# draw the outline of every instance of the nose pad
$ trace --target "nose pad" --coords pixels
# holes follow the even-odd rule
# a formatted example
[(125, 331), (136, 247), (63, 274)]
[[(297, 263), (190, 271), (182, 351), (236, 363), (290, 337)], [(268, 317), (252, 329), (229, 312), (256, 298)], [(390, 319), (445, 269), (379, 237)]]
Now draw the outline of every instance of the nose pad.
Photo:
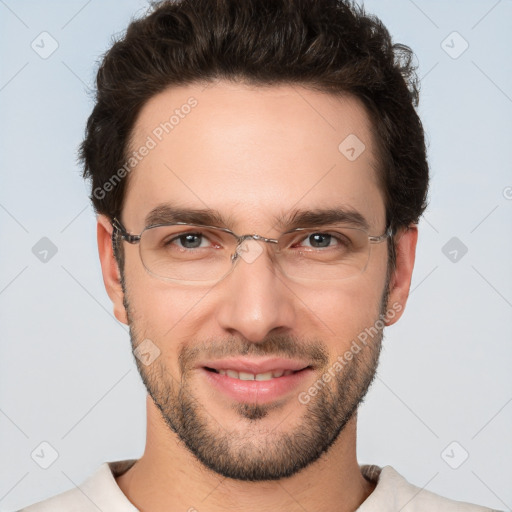
[[(245, 263), (250, 264), (254, 263), (265, 251), (265, 243), (272, 244), (276, 242), (266, 242), (263, 238), (258, 235), (245, 235), (245, 237), (236, 247), (230, 258), (231, 266), (229, 270), (222, 276), (221, 281), (231, 274), (236, 266), (243, 260)], [(269, 261), (266, 265), (274, 274), (278, 264), (276, 257), (272, 248), (269, 248)], [(253, 237), (259, 237), (256, 239)]]
[(251, 237), (243, 240), (238, 245), (236, 249), (235, 254), (237, 259), (243, 259), (245, 262), (250, 264), (254, 262), (264, 251), (263, 244)]
[(268, 255), (268, 260), (265, 265), (274, 273), (279, 264), (275, 249), (278, 247), (277, 242), (275, 239), (266, 238), (256, 234), (253, 235), (245, 235), (245, 239), (240, 242), (231, 258), (232, 263), (235, 263), (240, 260), (244, 260), (245, 263), (250, 264), (254, 263), (267, 249)]

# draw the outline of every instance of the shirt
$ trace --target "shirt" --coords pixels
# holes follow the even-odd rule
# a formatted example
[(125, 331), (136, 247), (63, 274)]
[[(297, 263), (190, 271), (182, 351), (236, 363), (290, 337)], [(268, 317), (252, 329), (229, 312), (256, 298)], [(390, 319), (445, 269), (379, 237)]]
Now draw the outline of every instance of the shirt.
[[(356, 512), (493, 512), (492, 509), (464, 502), (451, 500), (415, 486), (410, 483), (391, 466), (361, 465), (360, 469), (366, 479), (377, 484), (374, 490), (370, 495), (360, 506)], [(125, 472), (135, 463), (136, 459), (119, 461), (105, 462), (78, 488), (74, 488), (22, 509), (18, 512), (96, 512), (100, 510), (104, 512), (138, 512), (137, 508), (128, 500), (117, 484), (115, 478)]]

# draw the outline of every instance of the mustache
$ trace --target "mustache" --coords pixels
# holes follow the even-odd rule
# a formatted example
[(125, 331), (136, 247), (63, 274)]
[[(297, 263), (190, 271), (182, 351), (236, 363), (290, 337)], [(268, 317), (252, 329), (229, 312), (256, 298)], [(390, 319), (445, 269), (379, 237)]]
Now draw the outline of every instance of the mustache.
[(306, 341), (292, 336), (281, 334), (270, 335), (260, 342), (252, 342), (243, 338), (231, 337), (220, 340), (216, 339), (201, 342), (193, 345), (183, 345), (179, 352), (178, 361), (180, 367), (183, 372), (193, 367), (195, 361), (200, 358), (217, 359), (240, 356), (273, 356), (293, 359), (295, 358), (310, 361), (312, 365), (323, 367), (328, 365), (329, 355), (324, 343), (319, 340)]

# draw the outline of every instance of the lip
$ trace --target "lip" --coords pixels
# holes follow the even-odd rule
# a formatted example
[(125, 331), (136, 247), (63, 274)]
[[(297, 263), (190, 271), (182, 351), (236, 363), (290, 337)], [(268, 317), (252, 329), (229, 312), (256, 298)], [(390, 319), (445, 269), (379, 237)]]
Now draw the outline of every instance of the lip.
[[(294, 391), (297, 395), (299, 390), (307, 387), (305, 383), (313, 371), (312, 366), (300, 361), (278, 358), (259, 360), (250, 360), (237, 358), (206, 362), (197, 369), (206, 380), (210, 386), (237, 402), (266, 403), (285, 397)], [(212, 368), (216, 370), (225, 370), (229, 369), (257, 374), (279, 369), (295, 371), (294, 373), (262, 381), (250, 380), (242, 380), (217, 373), (206, 368)]]

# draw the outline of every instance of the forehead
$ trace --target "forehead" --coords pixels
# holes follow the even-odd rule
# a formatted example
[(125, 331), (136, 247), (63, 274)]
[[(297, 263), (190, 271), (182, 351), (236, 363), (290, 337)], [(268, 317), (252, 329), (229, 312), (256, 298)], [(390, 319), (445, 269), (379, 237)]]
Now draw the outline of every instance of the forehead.
[(141, 110), (133, 129), (128, 156), (132, 155), (134, 165), (129, 173), (122, 217), (131, 229), (142, 229), (148, 212), (165, 203), (180, 208), (206, 209), (218, 211), (232, 222), (231, 229), (249, 222), (252, 227), (265, 226), (274, 219), (296, 209), (303, 211), (343, 207), (360, 212), (373, 227), (384, 223), (384, 202), (377, 178), (377, 164), (369, 117), (361, 102), (350, 96), (339, 97), (293, 85), (259, 87), (220, 81), (207, 86), (196, 84), (171, 88), (152, 97)]

